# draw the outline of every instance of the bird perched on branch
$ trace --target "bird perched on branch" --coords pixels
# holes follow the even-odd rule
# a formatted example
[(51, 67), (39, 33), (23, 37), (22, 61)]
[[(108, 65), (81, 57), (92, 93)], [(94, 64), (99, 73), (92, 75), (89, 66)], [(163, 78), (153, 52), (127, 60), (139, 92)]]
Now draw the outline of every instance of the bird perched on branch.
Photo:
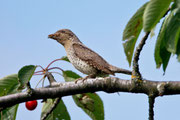
[(93, 78), (97, 76), (108, 75), (110, 74), (113, 75), (116, 73), (122, 73), (131, 75), (132, 72), (128, 70), (119, 68), (114, 66), (110, 64), (105, 60), (98, 54), (89, 48), (85, 46), (71, 30), (67, 29), (62, 29), (52, 34), (51, 34), (47, 37), (50, 38), (51, 38), (55, 40), (64, 46), (65, 50), (66, 50), (67, 56), (69, 60), (73, 65), (76, 69), (83, 73), (89, 75), (87, 76)]

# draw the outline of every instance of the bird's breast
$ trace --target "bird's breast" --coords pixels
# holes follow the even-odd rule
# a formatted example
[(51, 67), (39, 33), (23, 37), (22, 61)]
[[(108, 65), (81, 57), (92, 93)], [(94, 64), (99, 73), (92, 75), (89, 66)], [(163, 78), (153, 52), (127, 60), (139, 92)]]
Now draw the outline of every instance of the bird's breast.
[(74, 52), (73, 48), (70, 48), (66, 50), (67, 54), (67, 56), (70, 61), (76, 69), (83, 73), (88, 75), (92, 74), (96, 74), (97, 73), (97, 69), (96, 69), (90, 65), (85, 61), (82, 60), (77, 56), (76, 55)]

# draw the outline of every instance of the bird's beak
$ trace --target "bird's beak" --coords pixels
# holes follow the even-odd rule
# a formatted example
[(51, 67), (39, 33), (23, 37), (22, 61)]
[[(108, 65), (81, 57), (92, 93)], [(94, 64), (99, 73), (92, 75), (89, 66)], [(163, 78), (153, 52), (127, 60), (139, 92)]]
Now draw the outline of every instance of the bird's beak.
[(49, 36), (48, 34), (48, 38), (52, 38), (53, 40), (54, 34), (50, 34)]

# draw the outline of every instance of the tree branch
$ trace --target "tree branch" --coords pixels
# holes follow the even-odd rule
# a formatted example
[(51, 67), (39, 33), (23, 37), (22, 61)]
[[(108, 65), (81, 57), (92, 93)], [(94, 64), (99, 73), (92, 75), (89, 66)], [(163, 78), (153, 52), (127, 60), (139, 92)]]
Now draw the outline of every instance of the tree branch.
[(143, 38), (142, 39), (138, 46), (137, 46), (134, 54), (133, 63), (133, 69), (132, 74), (135, 78), (139, 77), (137, 78), (142, 79), (142, 77), (139, 71), (139, 64), (138, 64), (140, 53), (141, 52), (144, 45), (145, 45), (145, 41), (146, 41), (150, 33), (151, 32), (147, 32)]
[(149, 120), (154, 120), (154, 109), (155, 97), (153, 95), (149, 95), (148, 100), (149, 98)]
[[(136, 82), (139, 78), (140, 81), (142, 79), (141, 72), (140, 74), (139, 68), (139, 64), (138, 64), (140, 53), (142, 50), (143, 46), (144, 46), (147, 39), (150, 33), (150, 31), (148, 32), (146, 32), (145, 36), (144, 36), (139, 44), (136, 48), (134, 55), (133, 62), (133, 68), (132, 75), (132, 79), (136, 79), (137, 77), (137, 80), (135, 80)], [(165, 17), (166, 16), (171, 9), (172, 8), (168, 8), (164, 15), (162, 16)]]
[(162, 90), (159, 86), (163, 85), (163, 95), (169, 95), (180, 94), (180, 81), (165, 81), (167, 82), (158, 81), (142, 80), (141, 85), (142, 86), (136, 86), (133, 81), (129, 80), (125, 80), (115, 77), (105, 77), (107, 78), (102, 78), (88, 79), (83, 82), (81, 81), (76, 82), (78, 83), (73, 82), (55, 83), (50, 87), (33, 89), (33, 90), (32, 94), (28, 94), (28, 91), (9, 95), (0, 97), (0, 108), (3, 109), (14, 105), (20, 103), (31, 100), (38, 99), (56, 98), (60, 96), (62, 97), (71, 95), (84, 93), (91, 92), (103, 91), (108, 93), (121, 92), (139, 93), (143, 93), (149, 95), (153, 93), (154, 97), (155, 97), (159, 96), (160, 92), (162, 96)]
[(52, 112), (57, 106), (61, 99), (61, 97), (57, 98), (56, 97), (55, 102), (54, 100), (52, 107), (51, 105), (51, 109), (50, 107), (49, 109), (41, 118), (41, 120), (46, 120), (46, 119)]
[(52, 76), (52, 72), (51, 74), (50, 72), (46, 71), (45, 76), (47, 76), (48, 80), (49, 80), (50, 86), (54, 83), (56, 83), (56, 79), (55, 81), (53, 74)]

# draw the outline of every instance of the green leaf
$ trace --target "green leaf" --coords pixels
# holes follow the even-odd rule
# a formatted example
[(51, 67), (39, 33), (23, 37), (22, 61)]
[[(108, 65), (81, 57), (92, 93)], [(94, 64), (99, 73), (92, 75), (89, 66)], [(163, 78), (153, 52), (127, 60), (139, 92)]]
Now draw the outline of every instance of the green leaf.
[[(177, 39), (179, 39), (178, 41), (177, 48), (176, 52), (178, 61), (180, 62), (180, 41), (180, 37)], [(173, 11), (175, 9), (176, 11), (176, 7), (178, 10), (180, 7), (180, 0), (175, 0), (175, 3), (173, 5)], [(180, 36), (180, 32), (179, 35)]]
[(150, 34), (150, 38), (154, 37), (155, 35), (155, 27), (151, 30)]
[(177, 54), (178, 58), (178, 60), (180, 59), (179, 54), (180, 51), (179, 48), (178, 42), (180, 38), (180, 10), (179, 3), (178, 5), (176, 0), (175, 2), (172, 6), (171, 13), (168, 15), (166, 17), (163, 22), (156, 44), (155, 51), (155, 58), (156, 64), (158, 68), (163, 64), (163, 70), (165, 71), (167, 67), (171, 54), (171, 53), (176, 54)]
[(0, 119), (3, 120), (16, 120), (16, 115), (19, 104), (18, 104), (16, 105), (15, 105), (9, 108), (7, 108), (4, 110), (0, 112)]
[(81, 76), (80, 76), (74, 72), (67, 70), (68, 71), (63, 71), (63, 76), (66, 82), (73, 81), (74, 81), (79, 78), (81, 78)]
[(167, 28), (167, 26), (170, 20), (173, 15), (174, 14), (169, 14), (164, 20), (161, 26), (161, 27), (156, 43), (154, 57), (155, 55), (156, 66), (158, 69), (161, 65), (162, 63), (163, 65), (163, 70), (165, 71), (168, 64), (168, 63), (171, 53), (166, 50), (165, 43), (166, 45), (165, 40), (165, 35)]
[(143, 22), (143, 18), (142, 18), (144, 13), (144, 9), (145, 9), (148, 3), (149, 2), (145, 3), (142, 7), (137, 10), (137, 11), (131, 18), (128, 22), (123, 32), (123, 40), (127, 40), (126, 41), (123, 45), (124, 49), (129, 65), (130, 66), (131, 66), (131, 62), (132, 58), (135, 45), (135, 44), (140, 33), (142, 29)]
[(95, 93), (85, 93), (83, 94), (73, 95), (73, 98), (76, 104), (94, 120), (104, 120), (104, 110), (103, 103), (100, 97)]
[(67, 56), (64, 56), (60, 59), (65, 61), (67, 62), (70, 62)]
[(165, 47), (162, 47), (160, 53), (160, 55), (162, 59), (162, 61), (164, 73), (166, 69), (169, 62), (169, 61), (171, 54), (171, 53), (167, 51)]
[(25, 66), (20, 69), (18, 73), (19, 83), (20, 81), (21, 86), (18, 88), (21, 89), (25, 88), (26, 84), (30, 81), (31, 78), (34, 73), (35, 70), (37, 66), (31, 65), (27, 65), (29, 66)]
[(172, 9), (176, 8), (180, 8), (180, 0), (174, 0), (174, 5), (173, 3)]
[(177, 50), (176, 52), (178, 61), (180, 62), (180, 39), (179, 39), (178, 43), (177, 47), (178, 45)]
[[(56, 107), (49, 116), (48, 116), (46, 120), (70, 120), (70, 117), (66, 107), (63, 101), (61, 100)], [(46, 114), (48, 110), (49, 112), (49, 107), (50, 109), (54, 102), (54, 99), (47, 99), (47, 101), (43, 103), (42, 114), (41, 112), (41, 117), (45, 114)]]
[(14, 93), (18, 92), (17, 89), (20, 84), (19, 85), (18, 79), (18, 75), (17, 74), (13, 74), (8, 76), (7, 76), (1, 79), (0, 80), (0, 96), (4, 96), (5, 95)]
[(124, 49), (126, 56), (126, 57), (128, 61), (130, 67), (131, 65), (131, 63), (134, 50), (135, 45), (137, 38), (133, 37), (130, 37), (132, 38), (128, 38), (130, 39), (124, 43), (123, 44)]
[(173, 0), (151, 0), (147, 6), (144, 12), (143, 19), (143, 27), (145, 32), (151, 31), (151, 29), (153, 29), (163, 16), (166, 12), (169, 6), (172, 1)]
[(146, 7), (149, 2), (146, 3), (136, 11), (136, 12), (131, 18), (128, 22), (123, 32), (123, 40), (127, 40), (133, 36), (138, 36), (140, 32), (140, 31), (142, 28), (142, 23), (143, 23), (142, 19), (144, 12), (144, 11)]
[(177, 46), (179, 38), (180, 38), (180, 8), (176, 8), (178, 9), (174, 9), (170, 14), (172, 14), (172, 15), (171, 19), (170, 19), (168, 24), (167, 27), (165, 35), (165, 39), (166, 47), (168, 51), (175, 54), (177, 50), (177, 47), (179, 46)]
[[(21, 91), (19, 90), (18, 89), (19, 85), (20, 85), (18, 81), (18, 76), (17, 74), (14, 74), (7, 76), (1, 79), (0, 80), (0, 96), (4, 96), (6, 95), (16, 93)], [(19, 104), (15, 105), (11, 107), (7, 108), (4, 110), (0, 112), (0, 119), (3, 120), (15, 120), (16, 118), (16, 116), (18, 105)]]
[[(82, 109), (94, 120), (104, 120), (104, 110), (103, 103), (99, 96), (95, 93), (83, 93), (85, 94), (81, 94), (73, 95), (73, 98), (75, 102), (77, 105), (78, 106)], [(77, 74), (71, 71), (64, 71), (63, 74), (65, 81), (73, 81), (81, 77)]]

